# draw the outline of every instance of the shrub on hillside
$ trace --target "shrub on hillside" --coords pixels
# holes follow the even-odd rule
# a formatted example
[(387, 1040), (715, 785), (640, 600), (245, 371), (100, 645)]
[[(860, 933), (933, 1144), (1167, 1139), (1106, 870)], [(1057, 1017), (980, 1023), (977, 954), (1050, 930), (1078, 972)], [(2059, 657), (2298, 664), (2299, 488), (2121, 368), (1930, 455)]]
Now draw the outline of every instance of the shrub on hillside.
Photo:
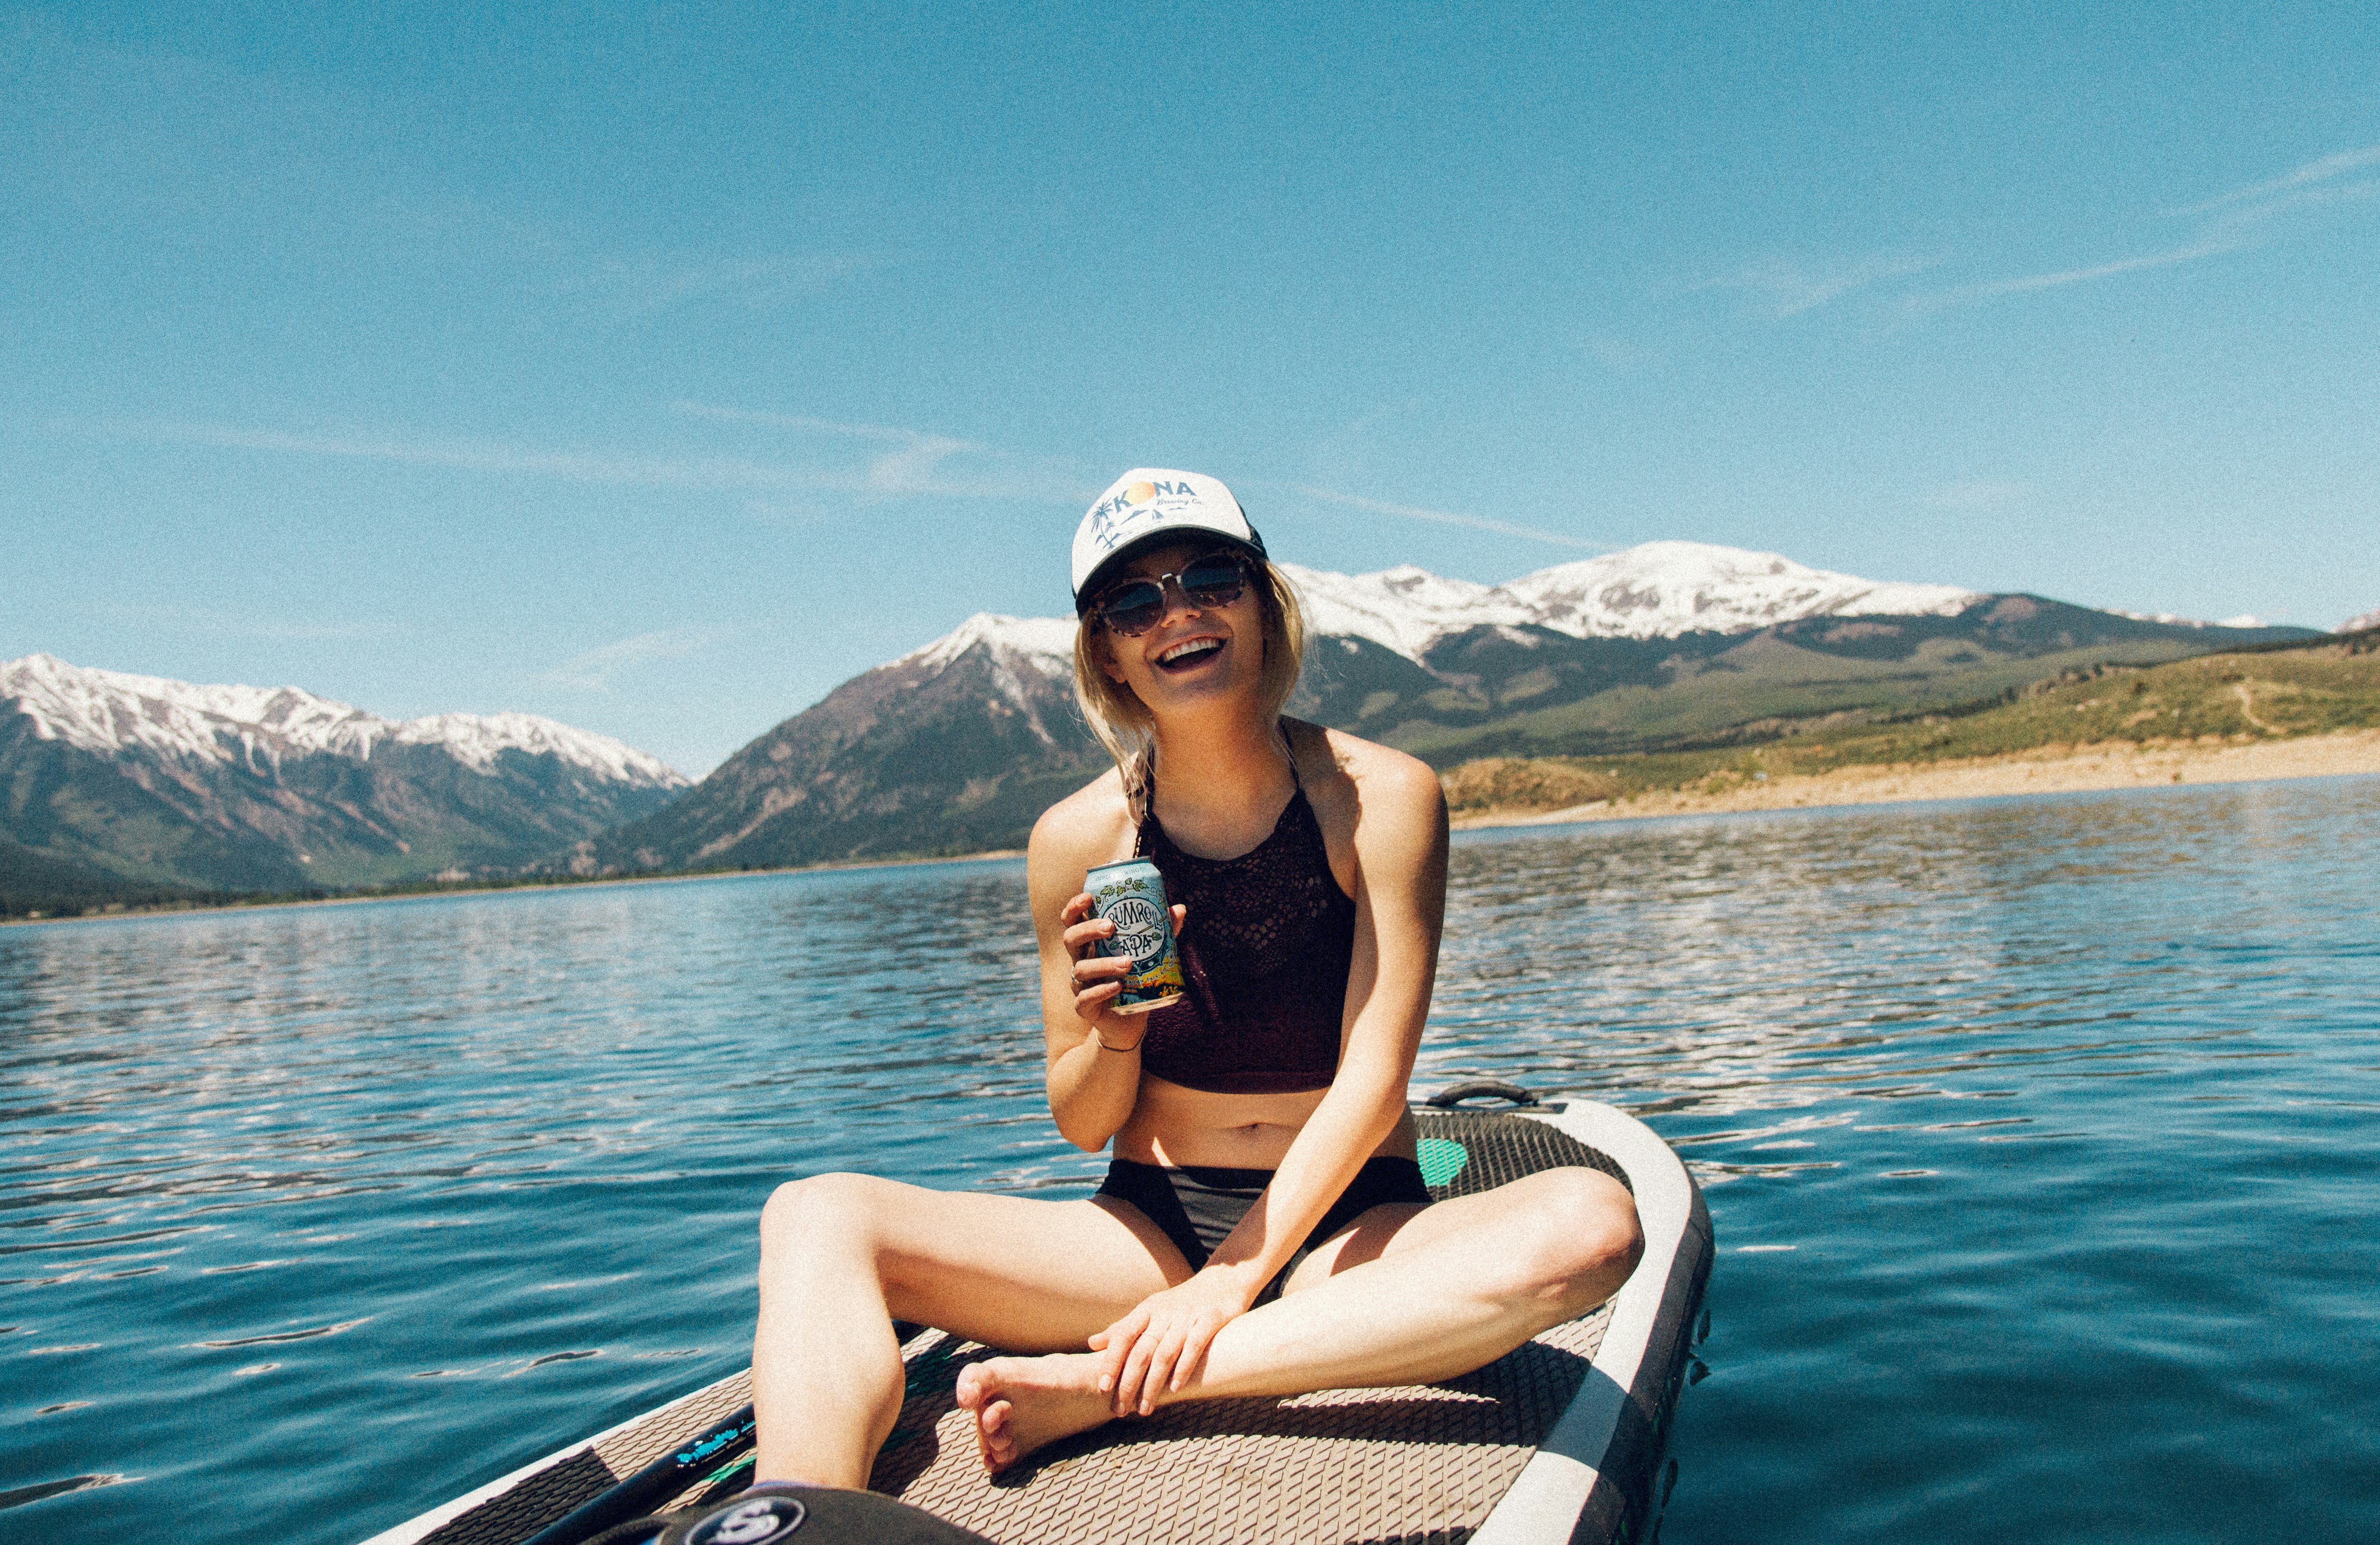
[(1450, 808), (1457, 813), (1500, 809), (1547, 810), (1561, 809), (1613, 798), (1622, 791), (1621, 780), (1612, 774), (1546, 759), (1487, 758), (1465, 762), (1442, 777)]

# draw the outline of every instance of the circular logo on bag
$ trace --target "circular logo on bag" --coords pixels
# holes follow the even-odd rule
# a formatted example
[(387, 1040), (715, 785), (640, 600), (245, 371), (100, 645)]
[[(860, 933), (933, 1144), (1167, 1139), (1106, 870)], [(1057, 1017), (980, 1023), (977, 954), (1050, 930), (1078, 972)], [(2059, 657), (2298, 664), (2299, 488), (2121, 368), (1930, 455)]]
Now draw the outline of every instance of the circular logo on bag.
[(790, 1536), (801, 1527), (808, 1513), (803, 1502), (789, 1495), (770, 1495), (739, 1502), (698, 1522), (686, 1537), (686, 1545), (762, 1545)]

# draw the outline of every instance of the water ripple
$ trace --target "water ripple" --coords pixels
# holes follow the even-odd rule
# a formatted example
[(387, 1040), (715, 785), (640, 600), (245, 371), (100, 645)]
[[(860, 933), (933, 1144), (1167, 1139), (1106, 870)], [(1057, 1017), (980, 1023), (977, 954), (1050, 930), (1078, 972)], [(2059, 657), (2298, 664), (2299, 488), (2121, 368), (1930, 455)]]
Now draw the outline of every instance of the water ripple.
[[(2055, 1538), (2380, 1538), (2380, 1424), (2350, 1349), (2372, 1342), (2374, 1024), (2380, 1016), (2380, 781), (2339, 781), (1467, 834), (1456, 845), (1442, 976), (1415, 1083), (1489, 1076), (1629, 1105), (1677, 1144), (1706, 1187), (1722, 1242), (1707, 1340), (1680, 1418), (1668, 1540), (1808, 1540)], [(756, 1210), (780, 1179), (837, 1167), (1034, 1195), (1079, 1195), (1102, 1164), (1057, 1139), (1045, 1111), (1021, 865), (995, 862), (0, 930), (0, 1251), (21, 1274), (0, 1282), (0, 1501), (48, 1539), (352, 1540), (722, 1371), (748, 1354)]]

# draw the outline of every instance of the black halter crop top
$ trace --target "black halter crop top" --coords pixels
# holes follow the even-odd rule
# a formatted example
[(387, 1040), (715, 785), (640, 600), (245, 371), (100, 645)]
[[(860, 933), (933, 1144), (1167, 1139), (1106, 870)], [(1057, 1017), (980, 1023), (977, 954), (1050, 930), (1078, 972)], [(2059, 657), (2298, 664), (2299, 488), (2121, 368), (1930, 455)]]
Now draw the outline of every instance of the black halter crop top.
[(1187, 906), (1179, 942), (1185, 984), (1183, 997), (1147, 1015), (1142, 1070), (1189, 1089), (1225, 1093), (1307, 1091), (1329, 1087), (1337, 1070), (1357, 908), (1331, 873), (1322, 832), (1298, 781), (1272, 832), (1257, 846), (1232, 859), (1207, 859), (1184, 853), (1169, 839), (1151, 808), (1139, 824), (1135, 853), (1155, 862), (1171, 899)]

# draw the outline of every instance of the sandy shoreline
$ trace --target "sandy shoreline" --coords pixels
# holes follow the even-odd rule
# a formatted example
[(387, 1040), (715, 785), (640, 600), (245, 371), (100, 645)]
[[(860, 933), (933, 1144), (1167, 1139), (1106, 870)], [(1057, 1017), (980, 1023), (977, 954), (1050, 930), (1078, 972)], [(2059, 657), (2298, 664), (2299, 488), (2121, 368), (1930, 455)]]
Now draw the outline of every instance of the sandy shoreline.
[(2054, 793), (2380, 772), (2380, 729), (2243, 744), (2168, 744), (2143, 747), (2128, 742), (2051, 748), (1980, 759), (1840, 768), (1819, 774), (1779, 777), (1716, 792), (1661, 791), (1550, 811), (1488, 811), (1456, 817), (1457, 829), (1536, 825), (1670, 815), (1940, 800), (2034, 793)]

